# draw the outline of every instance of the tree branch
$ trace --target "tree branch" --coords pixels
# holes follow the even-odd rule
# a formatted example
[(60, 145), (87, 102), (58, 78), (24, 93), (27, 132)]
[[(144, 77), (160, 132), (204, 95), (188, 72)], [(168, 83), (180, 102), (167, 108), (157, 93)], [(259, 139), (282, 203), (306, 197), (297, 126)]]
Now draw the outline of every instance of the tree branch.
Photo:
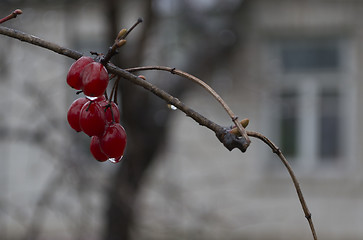
[[(125, 70), (108, 63), (106, 67), (108, 71), (124, 78), (146, 89), (164, 100), (168, 103), (173, 105), (200, 124), (201, 125), (206, 127), (215, 132), (216, 136), (230, 152), (234, 147), (239, 149), (244, 153), (247, 149), (250, 142), (248, 138), (238, 137), (232, 134), (225, 128), (215, 123), (187, 106), (177, 98), (139, 77)], [(6, 27), (0, 26), (0, 34), (8, 36), (52, 51), (65, 56), (75, 59), (75, 60), (83, 56), (83, 54), (73, 50), (60, 46), (56, 44), (26, 33)], [(235, 117), (233, 120), (239, 129), (244, 129), (237, 120)], [(243, 131), (239, 130), (243, 133)]]
[(127, 71), (132, 72), (136, 71), (155, 70), (167, 71), (173, 74), (175, 74), (188, 79), (196, 83), (201, 86), (213, 96), (222, 106), (235, 124), (241, 135), (246, 141), (246, 143), (250, 144), (250, 141), (248, 136), (244, 127), (239, 124), (238, 119), (230, 108), (214, 89), (210, 87), (210, 86), (200, 79), (190, 74), (178, 69), (169, 67), (161, 66), (144, 66), (140, 67), (137, 67), (125, 69)]
[[(188, 74), (174, 68), (160, 67), (153, 67), (137, 68), (139, 70), (164, 70), (185, 77), (194, 81), (206, 88), (221, 103), (232, 119), (238, 128), (241, 136), (231, 133), (228, 129), (217, 124), (187, 106), (177, 98), (139, 77), (129, 72), (130, 71), (136, 71), (136, 68), (132, 69), (125, 70), (108, 63), (106, 67), (110, 73), (116, 74), (133, 83), (142, 87), (163, 99), (168, 103), (173, 105), (200, 124), (215, 132), (216, 136), (224, 145), (227, 149), (231, 150), (237, 148), (244, 152), (245, 152), (250, 142), (248, 136), (254, 137), (259, 139), (266, 143), (281, 160), (287, 169), (294, 184), (299, 199), (306, 218), (307, 218), (314, 240), (317, 240), (317, 236), (315, 231), (310, 212), (305, 201), (298, 181), (291, 167), (279, 148), (266, 137), (259, 133), (250, 131), (245, 131), (241, 124), (234, 115), (232, 111), (221, 102), (218, 95), (206, 84), (192, 75)], [(75, 59), (81, 58), (82, 54), (78, 52), (58, 45), (28, 34), (12, 29), (0, 26), (0, 34), (8, 36), (55, 52), (62, 55)]]
[(301, 188), (293, 170), (292, 169), (289, 163), (284, 156), (279, 148), (265, 136), (257, 132), (250, 131), (246, 131), (249, 136), (257, 138), (266, 143), (279, 158), (286, 168), (293, 182), (295, 188), (304, 213), (305, 217), (308, 221), (313, 237), (314, 240), (317, 240), (317, 235), (312, 221), (312, 217), (302, 193)]

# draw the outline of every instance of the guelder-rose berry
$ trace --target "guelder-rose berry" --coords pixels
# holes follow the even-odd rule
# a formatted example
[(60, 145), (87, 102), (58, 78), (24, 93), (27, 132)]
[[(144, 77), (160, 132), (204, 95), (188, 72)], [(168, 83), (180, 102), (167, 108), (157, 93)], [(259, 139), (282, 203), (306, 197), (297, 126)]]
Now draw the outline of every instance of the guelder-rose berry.
[(85, 66), (82, 71), (80, 75), (80, 78), (82, 82), (82, 89), (85, 95), (92, 97), (98, 97), (104, 94), (105, 91), (107, 87), (109, 80), (108, 73), (106, 69), (101, 63), (97, 62), (92, 62)]
[(68, 85), (77, 90), (80, 90), (82, 87), (82, 82), (80, 78), (80, 74), (82, 70), (83, 70), (85, 66), (94, 61), (91, 57), (82, 56), (82, 57), (72, 64), (68, 72), (67, 77), (67, 81)]
[(106, 125), (106, 118), (105, 113), (101, 106), (96, 101), (92, 101), (84, 104), (80, 112), (79, 124), (83, 132), (90, 136), (100, 136), (104, 133)]
[(94, 135), (91, 139), (90, 147), (90, 151), (95, 159), (98, 161), (103, 162), (109, 159), (109, 157), (101, 151), (99, 137), (95, 136)]
[(124, 129), (119, 123), (114, 123), (116, 124), (112, 124), (106, 128), (104, 135), (100, 138), (100, 145), (102, 150), (105, 154), (111, 158), (119, 159), (122, 155), (123, 157), (124, 150), (126, 146), (126, 133)]
[(100, 100), (99, 102), (103, 109), (104, 109), (106, 116), (107, 123), (110, 124), (115, 122), (116, 123), (120, 123), (120, 114), (119, 109), (116, 103), (112, 101), (110, 102), (106, 100)]
[(79, 121), (80, 113), (81, 109), (85, 103), (89, 102), (90, 101), (86, 98), (78, 98), (80, 99), (76, 99), (70, 106), (67, 113), (67, 119), (69, 124), (75, 131), (80, 132), (82, 131), (80, 125), (79, 126)]

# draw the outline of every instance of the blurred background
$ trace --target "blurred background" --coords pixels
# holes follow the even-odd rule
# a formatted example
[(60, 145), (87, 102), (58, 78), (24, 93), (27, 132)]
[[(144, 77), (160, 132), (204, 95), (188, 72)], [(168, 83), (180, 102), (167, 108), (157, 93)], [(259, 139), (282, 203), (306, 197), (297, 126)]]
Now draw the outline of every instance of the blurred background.
[[(66, 113), (69, 106), (78, 96), (66, 84), (66, 74), (73, 60), (38, 47), (0, 35), (0, 239), (86, 239), (90, 240), (141, 239), (313, 239), (288, 173), (267, 146), (254, 139), (246, 153), (226, 150), (210, 130), (200, 126), (180, 112), (168, 108), (167, 104), (152, 94), (123, 80), (119, 90), (119, 105), (122, 112), (121, 120), (128, 134), (127, 149), (122, 164), (100, 163), (93, 159), (89, 150), (89, 138), (72, 130), (67, 124)], [(239, 117), (250, 119), (249, 130), (259, 131), (269, 137), (282, 149), (295, 170), (313, 218), (320, 239), (363, 239), (363, 129), (359, 125), (363, 118), (361, 88), (363, 53), (363, 0), (317, 0), (313, 1), (285, 0), (143, 0), (70, 1), (0, 0), (0, 16), (4, 17), (17, 8), (21, 8), (24, 14), (2, 25), (17, 29), (90, 55), (89, 51), (106, 52), (121, 28), (128, 28), (141, 16), (145, 21), (128, 36), (127, 43), (111, 61), (123, 68), (145, 65), (163, 65), (184, 70), (203, 79), (221, 95)], [(179, 98), (189, 106), (221, 125), (230, 126), (231, 120), (214, 99), (198, 86), (171, 74), (153, 71), (141, 73), (151, 82)]]

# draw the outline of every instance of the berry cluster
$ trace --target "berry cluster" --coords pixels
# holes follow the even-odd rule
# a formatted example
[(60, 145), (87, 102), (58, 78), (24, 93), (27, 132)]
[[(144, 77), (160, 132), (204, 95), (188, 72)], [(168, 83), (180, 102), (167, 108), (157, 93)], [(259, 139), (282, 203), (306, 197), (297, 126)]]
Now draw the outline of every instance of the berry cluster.
[(75, 131), (80, 132), (82, 131), (91, 137), (90, 150), (95, 159), (101, 162), (108, 160), (114, 163), (121, 161), (126, 144), (126, 133), (124, 129), (120, 124), (120, 114), (117, 104), (113, 101), (106, 99), (105, 92), (109, 82), (109, 78), (107, 70), (101, 63), (96, 61), (92, 58), (83, 56), (73, 63), (69, 70), (67, 77), (67, 81), (68, 85), (77, 90), (82, 90), (86, 97), (76, 99), (69, 108), (67, 115), (67, 119), (69, 124)]

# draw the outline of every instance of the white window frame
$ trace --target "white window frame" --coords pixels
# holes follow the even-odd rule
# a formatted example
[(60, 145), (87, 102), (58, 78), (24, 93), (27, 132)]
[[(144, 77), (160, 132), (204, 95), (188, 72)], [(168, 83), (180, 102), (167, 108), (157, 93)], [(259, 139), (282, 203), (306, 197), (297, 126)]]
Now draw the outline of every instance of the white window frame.
[[(356, 143), (357, 135), (355, 131), (356, 123), (357, 91), (355, 82), (356, 76), (356, 69), (354, 59), (354, 43), (352, 40), (339, 38), (334, 36), (330, 39), (337, 41), (340, 60), (340, 69), (338, 74), (330, 73), (285, 73), (282, 68), (282, 60), (279, 51), (280, 40), (267, 40), (261, 49), (262, 71), (268, 73), (263, 79), (264, 90), (262, 115), (263, 117), (263, 129), (267, 135), (278, 145), (279, 135), (280, 131), (279, 126), (279, 106), (277, 97), (282, 89), (292, 89), (303, 95), (300, 99), (297, 144), (297, 153), (295, 159), (288, 159), (295, 169), (301, 175), (311, 177), (332, 178), (347, 176), (355, 168), (357, 159), (356, 152)], [(319, 124), (318, 117), (315, 113), (318, 107), (318, 92), (322, 86), (329, 88), (338, 89), (340, 98), (339, 114), (341, 126), (341, 154), (340, 158), (330, 162), (326, 162), (319, 160), (317, 129)], [(265, 151), (261, 153), (266, 161), (266, 170), (271, 173), (280, 173), (281, 166), (275, 164), (277, 161), (271, 157), (271, 152)]]

